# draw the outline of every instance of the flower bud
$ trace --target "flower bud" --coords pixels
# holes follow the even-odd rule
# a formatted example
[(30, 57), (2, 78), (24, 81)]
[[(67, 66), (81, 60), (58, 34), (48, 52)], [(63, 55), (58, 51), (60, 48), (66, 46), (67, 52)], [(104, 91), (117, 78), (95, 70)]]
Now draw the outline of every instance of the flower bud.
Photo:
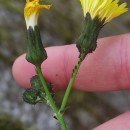
[(40, 34), (38, 27), (39, 26), (35, 26), (34, 29), (30, 26), (28, 30), (27, 31), (27, 43), (28, 41), (27, 45), (28, 49), (26, 55), (26, 60), (31, 63), (35, 65), (35, 66), (39, 65), (37, 66), (41, 65), (42, 62), (47, 59), (47, 55), (45, 50), (42, 44), (42, 42)]

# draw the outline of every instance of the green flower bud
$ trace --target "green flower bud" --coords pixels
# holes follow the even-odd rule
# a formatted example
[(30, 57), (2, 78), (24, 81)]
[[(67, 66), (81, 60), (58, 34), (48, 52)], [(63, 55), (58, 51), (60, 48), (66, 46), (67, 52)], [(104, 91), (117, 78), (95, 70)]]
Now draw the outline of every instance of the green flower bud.
[(39, 77), (37, 76), (39, 75), (36, 75), (32, 77), (30, 82), (31, 84), (31, 88), (33, 88), (38, 91), (41, 91), (42, 85), (42, 84)]
[(32, 77), (30, 82), (31, 84), (31, 88), (35, 89), (37, 91), (37, 95), (40, 97), (38, 98), (45, 99), (46, 95), (43, 87), (42, 88), (42, 84), (39, 77), (37, 76), (39, 75), (36, 75)]
[(96, 18), (92, 19), (89, 13), (87, 13), (85, 18), (85, 22), (84, 25), (83, 30), (76, 42), (78, 50), (79, 50), (80, 54), (84, 54), (84, 58), (86, 55), (87, 54), (92, 52), (96, 49), (97, 45), (97, 38), (101, 29), (103, 26), (104, 20), (102, 21), (97, 18), (99, 17), (94, 17)]
[(35, 105), (37, 103), (38, 99), (37, 91), (35, 89), (29, 88), (31, 89), (27, 89), (23, 94), (23, 100), (28, 103), (31, 104)]
[(27, 31), (27, 35), (28, 45), (27, 43), (28, 49), (26, 55), (26, 57), (27, 61), (35, 65), (36, 66), (42, 65), (41, 64), (42, 62), (47, 59), (47, 55), (45, 50), (42, 44), (42, 42), (40, 34), (38, 27), (39, 26), (35, 26), (34, 29), (30, 26), (28, 30)]

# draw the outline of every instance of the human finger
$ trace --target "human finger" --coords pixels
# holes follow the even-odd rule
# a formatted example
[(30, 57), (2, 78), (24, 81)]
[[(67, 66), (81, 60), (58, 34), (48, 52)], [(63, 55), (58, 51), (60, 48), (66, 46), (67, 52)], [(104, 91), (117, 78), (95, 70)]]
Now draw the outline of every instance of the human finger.
[[(125, 89), (129, 89), (130, 87), (130, 38), (130, 34), (124, 34), (126, 35), (122, 35), (111, 37), (100, 39), (98, 41), (98, 46), (96, 50), (92, 53), (87, 55), (81, 66), (77, 75), (73, 86), (74, 88), (86, 91), (107, 91)], [(47, 60), (42, 64), (42, 69), (45, 79), (49, 82), (53, 84), (56, 89), (62, 89), (66, 88), (70, 78), (72, 72), (75, 65), (76, 64), (79, 53), (77, 49), (75, 44), (71, 45), (56, 47), (52, 47), (46, 48), (46, 49), (48, 56)], [(15, 79), (20, 85), (24, 87), (28, 87), (29, 85), (30, 78), (34, 75), (35, 75), (35, 68), (32, 64), (28, 63), (25, 59), (25, 55), (21, 55), (15, 62), (13, 66), (13, 74)]]

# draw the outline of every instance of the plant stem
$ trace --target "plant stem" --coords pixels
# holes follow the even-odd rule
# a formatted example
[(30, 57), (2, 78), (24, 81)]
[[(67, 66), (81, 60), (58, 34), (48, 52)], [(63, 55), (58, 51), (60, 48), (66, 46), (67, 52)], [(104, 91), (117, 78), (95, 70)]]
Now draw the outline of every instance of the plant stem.
[(79, 69), (82, 62), (84, 58), (84, 54), (80, 54), (78, 61), (73, 70), (73, 72), (70, 79), (69, 83), (64, 96), (60, 109), (60, 112), (64, 112), (68, 99), (73, 85), (75, 78)]
[(50, 93), (47, 86), (42, 73), (41, 68), (40, 66), (36, 66), (36, 71), (40, 79), (43, 86), (44, 90), (46, 94), (47, 100), (48, 105), (51, 107), (54, 113), (54, 114), (56, 117), (60, 125), (61, 129), (62, 130), (67, 130), (67, 128), (64, 120), (62, 115), (59, 111)]

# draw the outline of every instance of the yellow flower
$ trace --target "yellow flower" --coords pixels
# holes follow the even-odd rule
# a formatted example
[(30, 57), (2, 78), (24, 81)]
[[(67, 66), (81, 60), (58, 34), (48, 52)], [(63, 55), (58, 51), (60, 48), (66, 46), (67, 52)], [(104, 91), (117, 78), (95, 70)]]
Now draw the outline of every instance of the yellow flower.
[(52, 6), (50, 5), (40, 5), (39, 2), (41, 0), (26, 0), (26, 4), (24, 10), (24, 15), (27, 27), (27, 30), (30, 26), (34, 28), (37, 24), (38, 16), (40, 12), (40, 11), (42, 8), (47, 9), (48, 9)]
[(124, 13), (125, 12), (129, 11), (128, 10), (126, 7), (127, 5), (128, 4), (124, 3), (120, 5), (119, 4), (119, 0), (80, 0), (82, 7), (84, 15), (85, 17), (87, 13), (91, 13), (90, 14), (93, 20), (96, 17), (100, 18), (98, 19), (102, 21), (103, 20), (105, 20), (104, 23), (105, 24), (112, 20), (114, 18)]

